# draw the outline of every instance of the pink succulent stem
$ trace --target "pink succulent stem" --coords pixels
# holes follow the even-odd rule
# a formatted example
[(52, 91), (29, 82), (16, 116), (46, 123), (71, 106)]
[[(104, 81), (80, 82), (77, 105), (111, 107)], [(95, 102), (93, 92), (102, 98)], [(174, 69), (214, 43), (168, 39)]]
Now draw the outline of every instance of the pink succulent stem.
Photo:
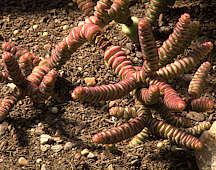
[(12, 54), (8, 52), (4, 52), (2, 56), (5, 68), (8, 74), (12, 80), (14, 84), (18, 86), (19, 87), (24, 87), (27, 82), (27, 81), (20, 68), (18, 63), (15, 58)]
[(75, 88), (72, 94), (72, 98), (74, 99), (78, 99), (84, 101), (91, 102), (95, 102), (103, 100), (112, 100), (120, 98), (126, 95), (135, 88), (137, 84), (134, 78), (130, 78), (123, 80), (118, 83), (114, 84), (105, 85), (93, 87), (79, 87)]
[(207, 54), (212, 50), (213, 46), (214, 45), (210, 42), (206, 42), (202, 44), (195, 47), (191, 53), (189, 53), (189, 57), (186, 57), (182, 59), (178, 60), (177, 60), (173, 63), (169, 64), (166, 66), (162, 68), (161, 68), (156, 72), (158, 76), (163, 78), (164, 79), (169, 79), (173, 78), (178, 77), (183, 74), (187, 72), (200, 63), (200, 61), (204, 59)]
[(44, 76), (42, 81), (39, 86), (39, 90), (41, 94), (40, 94), (42, 99), (44, 100), (46, 99), (53, 94), (53, 89), (54, 91), (55, 84), (57, 73), (57, 71), (53, 70), (50, 71)]
[(148, 126), (149, 130), (152, 134), (167, 138), (178, 144), (180, 144), (189, 148), (195, 149), (199, 149), (203, 147), (203, 146), (202, 142), (198, 139), (186, 133), (181, 130), (170, 125), (162, 121), (160, 121), (154, 118), (149, 118), (148, 121)]
[(157, 49), (154, 37), (152, 32), (151, 25), (146, 21), (148, 20), (143, 19), (139, 21), (138, 26), (138, 30), (139, 40), (142, 52), (143, 57), (145, 61), (143, 65), (143, 67), (146, 71), (147, 72), (152, 72), (152, 73), (157, 70), (158, 70), (158, 65), (159, 61)]
[(130, 72), (135, 72), (135, 68), (132, 66), (132, 62), (127, 58), (125, 53), (122, 51), (120, 46), (110, 46), (105, 50), (104, 57), (105, 62), (108, 66), (112, 67), (119, 76), (120, 77), (123, 79), (126, 78), (127, 74), (132, 73)]
[(213, 109), (214, 105), (213, 99), (212, 101), (210, 98), (204, 97), (199, 97), (201, 98), (193, 99), (191, 102), (191, 106), (193, 111), (201, 112), (205, 112), (205, 111)]
[(171, 86), (161, 81), (159, 81), (155, 79), (156, 80), (148, 80), (150, 85), (157, 85), (160, 91), (161, 95), (165, 96), (163, 97), (163, 101), (167, 108), (173, 111), (181, 111), (185, 109), (186, 105), (186, 104), (179, 96), (175, 90), (171, 88)]
[(119, 142), (134, 136), (140, 132), (141, 132), (144, 127), (146, 120), (146, 116), (142, 115), (138, 117), (133, 119), (127, 123), (124, 124), (118, 127), (113, 128), (109, 130), (102, 132), (101, 132), (97, 134), (92, 137), (93, 142), (97, 143), (106, 144), (111, 144)]
[(195, 136), (196, 135), (200, 135), (203, 131), (208, 130), (210, 129), (211, 125), (211, 123), (206, 121), (202, 121), (204, 122), (200, 122), (196, 125), (190, 128), (184, 129), (185, 132)]
[(189, 95), (193, 98), (199, 98), (201, 95), (204, 85), (206, 78), (210, 69), (210, 63), (208, 62), (204, 62), (198, 69), (192, 79), (189, 85), (188, 90)]
[(9, 113), (12, 108), (17, 102), (20, 98), (22, 96), (19, 94), (15, 94), (17, 95), (10, 95), (3, 98), (0, 102), (0, 120), (4, 120), (5, 118)]
[(182, 15), (175, 27), (172, 34), (171, 33), (169, 37), (165, 42), (164, 40), (163, 44), (158, 50), (160, 61), (160, 65), (161, 67), (168, 63), (168, 62), (172, 61), (172, 59), (176, 58), (176, 56), (182, 52), (183, 52), (184, 48), (185, 48), (190, 45), (191, 41), (193, 40), (194, 36), (198, 31), (199, 24), (191, 22), (189, 14), (186, 13)]
[(109, 111), (110, 115), (113, 116), (117, 117), (118, 118), (122, 118), (128, 120), (131, 118), (134, 118), (138, 116), (138, 112), (136, 111), (140, 108), (134, 107), (112, 107)]

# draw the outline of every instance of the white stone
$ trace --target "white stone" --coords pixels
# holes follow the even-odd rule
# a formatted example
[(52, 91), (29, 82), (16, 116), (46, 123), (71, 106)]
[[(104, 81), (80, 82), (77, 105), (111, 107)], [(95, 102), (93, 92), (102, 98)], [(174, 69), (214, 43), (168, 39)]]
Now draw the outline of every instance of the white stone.
[(38, 25), (36, 24), (32, 26), (35, 31), (38, 27)]
[(42, 36), (44, 37), (48, 36), (48, 32), (43, 32)]
[(12, 89), (15, 89), (16, 85), (13, 83), (9, 83), (6, 85)]
[(69, 26), (68, 25), (64, 25), (63, 28), (63, 30), (68, 30)]
[(96, 157), (95, 156), (92, 152), (89, 152), (87, 156), (87, 158), (91, 159)]
[(42, 161), (41, 157), (40, 159), (39, 157), (36, 161), (37, 164), (40, 164)]
[(215, 170), (216, 168), (216, 121), (215, 121), (212, 126), (208, 131), (203, 132), (200, 138), (199, 138), (203, 143), (203, 147), (195, 152), (196, 161), (199, 169), (202, 170)]
[(88, 153), (89, 155), (89, 150), (87, 149), (85, 149), (81, 151), (81, 155), (86, 156)]
[(19, 33), (19, 30), (14, 30), (13, 34), (16, 35)]
[(76, 68), (80, 71), (82, 71), (84, 69), (81, 67)]
[(46, 134), (42, 134), (40, 137), (40, 143), (43, 144), (47, 143), (50, 139), (51, 140), (52, 137), (51, 136)]

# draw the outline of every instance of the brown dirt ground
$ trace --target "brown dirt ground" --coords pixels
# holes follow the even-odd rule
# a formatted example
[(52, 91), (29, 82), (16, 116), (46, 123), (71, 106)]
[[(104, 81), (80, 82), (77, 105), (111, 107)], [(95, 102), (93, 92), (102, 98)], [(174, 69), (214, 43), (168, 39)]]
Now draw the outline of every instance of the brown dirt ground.
[[(10, 117), (5, 120), (8, 124), (8, 129), (5, 134), (0, 136), (0, 169), (40, 169), (42, 164), (46, 164), (46, 169), (108, 169), (136, 169), (156, 170), (163, 169), (182, 169), (180, 170), (192, 169), (196, 170), (197, 168), (193, 151), (188, 150), (172, 151), (169, 150), (161, 151), (156, 147), (157, 143), (163, 140), (153, 137), (149, 138), (144, 144), (138, 147), (129, 148), (126, 141), (117, 144), (118, 152), (112, 153), (103, 146), (95, 144), (91, 141), (91, 136), (96, 133), (109, 127), (120, 125), (122, 121), (113, 122), (108, 113), (108, 102), (102, 102), (94, 105), (88, 104), (82, 104), (71, 99), (70, 93), (77, 85), (85, 85), (83, 81), (85, 77), (96, 77), (98, 85), (118, 82), (119, 80), (112, 70), (106, 67), (103, 60), (103, 52), (92, 45), (86, 43), (72, 55), (70, 59), (61, 69), (56, 85), (56, 98), (48, 100), (46, 107), (40, 108), (33, 105), (28, 98), (17, 103), (17, 104), (10, 113)], [(75, 5), (71, 7), (67, 5), (70, 0), (0, 0), (0, 45), (5, 41), (13, 41), (24, 48), (29, 50), (42, 57), (48, 55), (53, 47), (69, 33), (69, 30), (63, 30), (62, 27), (67, 24), (71, 29), (85, 18)], [(201, 30), (198, 37), (204, 36), (216, 43), (216, 4), (211, 1), (201, 2), (201, 0), (189, 0), (185, 1), (177, 1), (174, 7), (164, 13), (163, 24), (167, 28), (169, 33), (182, 13), (188, 12), (193, 20), (199, 20), (201, 24)], [(130, 58), (138, 64), (142, 63), (137, 47), (124, 35), (120, 31), (120, 25), (110, 24), (105, 29), (106, 35), (114, 44), (119, 45), (127, 50)], [(57, 132), (63, 140), (63, 144), (69, 141), (74, 144), (73, 148), (68, 151), (62, 150), (56, 153), (50, 149), (45, 152), (41, 151), (40, 146), (40, 135), (42, 133), (54, 136)], [(211, 96), (215, 101), (215, 94), (214, 89), (216, 81), (215, 69), (211, 69), (206, 94)], [(144, 13), (144, 5), (140, 3), (133, 3), (131, 6), (132, 15), (142, 17)], [(92, 159), (82, 156), (78, 159), (76, 154), (80, 152), (87, 147), (96, 157)], [(183, 97), (186, 92), (184, 82), (176, 85), (176, 83), (172, 84)], [(212, 121), (216, 120), (215, 110), (202, 114), (206, 120)], [(132, 97), (128, 96), (121, 100), (118, 100), (117, 104), (124, 105), (133, 104)], [(158, 31), (156, 38), (159, 44), (167, 38), (168, 34), (163, 32)], [(4, 97), (11, 89), (7, 86), (2, 84), (0, 87), (0, 98)], [(17, 162), (23, 155), (29, 162), (28, 166), (21, 167)], [(216, 65), (215, 53), (211, 53), (208, 58), (212, 65)], [(59, 110), (57, 114), (52, 113), (49, 108), (55, 105)], [(35, 133), (39, 123), (44, 127), (42, 132)], [(31, 30), (34, 24), (38, 24), (39, 28), (35, 31)], [(42, 33), (48, 31), (48, 36), (43, 38)], [(13, 35), (13, 30), (19, 30), (18, 35)], [(35, 163), (38, 158), (42, 159), (41, 163)], [(84, 71), (79, 71), (77, 67), (82, 67)], [(134, 59), (136, 54), (138, 58), (138, 62)]]

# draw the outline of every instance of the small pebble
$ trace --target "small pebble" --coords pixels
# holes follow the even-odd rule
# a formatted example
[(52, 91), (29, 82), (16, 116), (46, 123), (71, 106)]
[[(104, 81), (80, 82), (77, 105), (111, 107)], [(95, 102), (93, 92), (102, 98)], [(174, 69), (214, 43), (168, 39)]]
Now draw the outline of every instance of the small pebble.
[(40, 159), (39, 157), (36, 161), (37, 164), (40, 164), (42, 161), (41, 157)]
[(133, 44), (131, 43), (126, 43), (126, 48), (129, 48), (127, 49), (132, 50), (133, 48)]
[(68, 30), (69, 26), (68, 25), (64, 25), (63, 28), (63, 30)]
[(71, 2), (70, 1), (67, 5), (71, 7), (75, 5)]
[(8, 125), (8, 130), (11, 131), (12, 129), (12, 125)]
[(140, 162), (140, 160), (136, 159), (132, 161), (131, 160), (131, 165), (133, 165), (134, 166), (139, 164)]
[(58, 113), (58, 108), (56, 107), (52, 107), (48, 109), (50, 110), (50, 111), (55, 114)]
[(113, 166), (114, 165), (110, 164), (107, 169), (108, 170), (114, 170)]
[(109, 21), (109, 25), (113, 25), (117, 23), (113, 20), (110, 22)]
[(81, 151), (81, 155), (86, 156), (88, 153), (89, 155), (89, 150), (87, 149), (85, 149)]
[(42, 134), (40, 137), (40, 143), (43, 144), (47, 143), (50, 139), (51, 140), (52, 137), (51, 136), (46, 134)]
[(87, 158), (91, 159), (96, 157), (95, 156), (93, 153), (89, 152), (87, 156)]
[(163, 25), (163, 17), (164, 17), (162, 13), (159, 15), (158, 24), (160, 27)]
[(41, 169), (42, 170), (46, 170), (46, 164), (42, 164)]
[(94, 86), (96, 83), (96, 81), (95, 77), (86, 77), (84, 80), (87, 86)]
[(163, 149), (164, 147), (164, 142), (158, 142), (157, 145), (158, 150), (159, 149)]
[(71, 142), (67, 142), (64, 146), (64, 150), (66, 150), (66, 151), (71, 149), (73, 147), (73, 143)]
[(40, 135), (44, 133), (44, 127), (38, 126), (34, 129), (34, 132), (35, 134)]
[(8, 123), (6, 122), (4, 122), (0, 124), (0, 135), (3, 135), (6, 131), (8, 128)]
[(63, 148), (63, 146), (61, 145), (55, 145), (51, 147), (51, 151), (52, 150), (57, 153), (58, 152), (62, 150)]
[(19, 30), (14, 30), (13, 33), (15, 35), (17, 35), (19, 32)]
[(38, 127), (43, 127), (44, 126), (43, 123), (39, 122), (41, 123), (38, 123)]
[(89, 73), (88, 72), (84, 72), (83, 75), (83, 77), (87, 77)]
[(48, 32), (43, 32), (42, 36), (44, 37), (48, 36)]
[(171, 146), (170, 150), (173, 152), (182, 151), (185, 149), (175, 146), (177, 145), (172, 145), (174, 146)]
[(129, 55), (130, 54), (130, 50), (128, 49), (124, 49), (126, 55)]
[(53, 140), (57, 143), (62, 143), (64, 141), (59, 137), (52, 137), (52, 141)]
[(81, 67), (76, 68), (80, 71), (82, 71), (84, 69)]
[(142, 58), (142, 53), (137, 51), (136, 53), (136, 57), (141, 58)]
[(29, 165), (28, 164), (28, 159), (27, 161), (24, 157), (20, 157), (18, 160), (18, 164), (25, 166)]
[(81, 154), (77, 153), (75, 155), (75, 159), (77, 159), (77, 160), (81, 158)]
[(139, 63), (138, 62), (139, 60), (136, 56), (133, 60), (133, 62)]
[(46, 144), (45, 145), (41, 145), (40, 148), (41, 151), (46, 152), (50, 147), (50, 145)]
[(12, 89), (15, 89), (16, 85), (13, 83), (9, 83), (6, 85)]
[(35, 30), (38, 28), (38, 25), (36, 24), (31, 27)]
[(30, 131), (32, 133), (36, 132), (35, 131), (35, 128), (31, 128)]

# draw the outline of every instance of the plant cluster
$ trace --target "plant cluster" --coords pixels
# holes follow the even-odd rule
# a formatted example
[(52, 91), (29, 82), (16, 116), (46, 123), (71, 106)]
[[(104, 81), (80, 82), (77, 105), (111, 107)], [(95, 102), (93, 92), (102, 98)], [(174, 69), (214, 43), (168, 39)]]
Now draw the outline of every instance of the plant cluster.
[[(132, 137), (130, 144), (132, 145), (140, 143), (149, 133), (163, 137), (189, 148), (198, 149), (202, 147), (202, 143), (194, 136), (211, 127), (209, 122), (203, 122), (191, 128), (182, 128), (186, 126), (191, 126), (191, 122), (185, 118), (178, 115), (172, 112), (181, 112), (185, 109), (187, 104), (190, 104), (192, 110), (202, 112), (213, 108), (214, 103), (211, 99), (201, 96), (204, 85), (204, 81), (210, 68), (210, 62), (204, 62), (208, 53), (213, 47), (212, 42), (205, 42), (201, 44), (197, 44), (188, 55), (189, 56), (177, 60), (176, 57), (186, 49), (194, 38), (198, 31), (200, 23), (191, 21), (189, 14), (183, 14), (174, 28), (173, 32), (161, 47), (157, 48), (153, 34), (152, 27), (161, 11), (165, 9), (168, 5), (172, 5), (175, 1), (157, 0), (151, 0), (143, 19), (130, 16), (129, 4), (129, 0), (99, 0), (96, 6), (89, 0), (76, 1), (79, 7), (89, 16), (70, 31), (69, 35), (57, 44), (50, 57), (41, 61), (33, 54), (19, 48), (12, 43), (4, 43), (3, 48), (5, 52), (2, 57), (4, 64), (4, 71), (0, 72), (0, 82), (13, 82), (16, 86), (13, 94), (2, 99), (0, 105), (0, 119), (3, 120), (7, 115), (16, 102), (26, 96), (30, 97), (34, 103), (40, 103), (45, 101), (48, 97), (52, 96), (58, 70), (82, 44), (88, 41), (104, 51), (104, 62), (115, 71), (121, 79), (119, 83), (90, 87), (76, 87), (71, 94), (73, 99), (88, 102), (97, 102), (103, 100), (115, 100), (127, 95), (131, 92), (135, 99), (135, 103), (134, 107), (114, 107), (110, 109), (110, 114), (119, 117), (127, 118), (128, 122), (120, 126), (97, 134), (92, 137), (92, 140), (97, 143), (108, 144), (116, 143)], [(120, 46), (115, 46), (106, 37), (103, 33), (103, 27), (113, 20), (123, 25), (123, 31), (136, 43), (140, 45), (144, 62), (141, 67), (134, 66)], [(185, 103), (178, 93), (165, 81), (177, 78), (190, 71), (202, 62), (190, 83), (188, 90), (189, 97)], [(151, 112), (152, 108), (162, 115), (163, 121), (153, 117)], [(159, 104), (160, 109), (157, 109)]]

